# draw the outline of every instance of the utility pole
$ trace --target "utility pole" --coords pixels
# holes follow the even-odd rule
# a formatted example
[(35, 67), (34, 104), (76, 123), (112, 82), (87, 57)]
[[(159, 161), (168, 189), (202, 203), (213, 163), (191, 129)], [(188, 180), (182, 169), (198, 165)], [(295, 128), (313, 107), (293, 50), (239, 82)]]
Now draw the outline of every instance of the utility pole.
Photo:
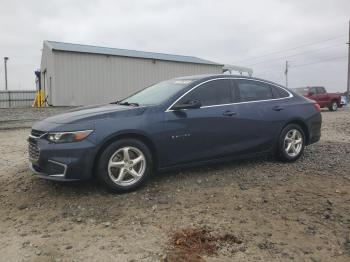
[(289, 65), (287, 60), (286, 62), (285, 72), (286, 80), (286, 86), (288, 89), (288, 71)]
[(5, 90), (7, 91), (8, 90), (7, 75), (7, 61), (10, 59), (8, 57), (4, 57), (5, 72)]
[(348, 104), (350, 101), (350, 19), (349, 21), (349, 39), (347, 45), (348, 43), (348, 66), (347, 83), (347, 92)]

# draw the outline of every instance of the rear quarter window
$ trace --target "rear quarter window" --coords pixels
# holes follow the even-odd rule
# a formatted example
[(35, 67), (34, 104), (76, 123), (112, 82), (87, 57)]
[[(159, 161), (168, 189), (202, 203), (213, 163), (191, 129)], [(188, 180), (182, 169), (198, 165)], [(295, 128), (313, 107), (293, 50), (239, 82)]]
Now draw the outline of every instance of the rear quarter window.
[(273, 93), (275, 98), (284, 98), (289, 97), (290, 94), (285, 90), (281, 88), (273, 86), (271, 86)]

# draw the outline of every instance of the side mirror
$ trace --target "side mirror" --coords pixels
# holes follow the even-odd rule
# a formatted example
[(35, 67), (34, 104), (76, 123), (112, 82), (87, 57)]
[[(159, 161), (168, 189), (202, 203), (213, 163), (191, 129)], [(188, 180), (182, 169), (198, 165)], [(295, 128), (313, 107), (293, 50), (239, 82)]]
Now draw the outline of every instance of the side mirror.
[(198, 100), (190, 100), (185, 103), (181, 104), (175, 104), (172, 108), (172, 110), (176, 110), (189, 109), (197, 109), (201, 107), (201, 102)]
[(311, 92), (311, 91), (306, 94), (309, 96), (310, 96), (314, 95), (314, 92)]

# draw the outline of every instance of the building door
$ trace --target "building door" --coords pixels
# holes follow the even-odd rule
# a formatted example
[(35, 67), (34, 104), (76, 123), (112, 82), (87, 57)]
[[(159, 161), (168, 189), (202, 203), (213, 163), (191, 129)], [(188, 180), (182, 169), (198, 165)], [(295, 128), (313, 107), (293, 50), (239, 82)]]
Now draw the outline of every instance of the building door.
[(48, 94), (46, 94), (47, 100), (48, 105), (52, 105), (52, 78), (50, 75), (49, 79), (49, 83)]
[(45, 96), (46, 94), (46, 84), (47, 86), (46, 80), (47, 76), (46, 78), (46, 69), (43, 73), (43, 77), (42, 88), (41, 86), (43, 93), (44, 91)]

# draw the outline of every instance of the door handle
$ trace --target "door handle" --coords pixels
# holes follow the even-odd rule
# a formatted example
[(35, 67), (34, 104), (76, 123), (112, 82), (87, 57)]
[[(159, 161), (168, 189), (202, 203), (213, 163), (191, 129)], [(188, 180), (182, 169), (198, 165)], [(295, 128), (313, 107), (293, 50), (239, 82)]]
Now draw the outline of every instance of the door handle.
[(280, 111), (284, 109), (284, 108), (279, 106), (275, 106), (271, 109), (275, 111)]
[(225, 116), (230, 116), (237, 115), (237, 113), (232, 111), (228, 111), (230, 110), (226, 111), (222, 114)]

